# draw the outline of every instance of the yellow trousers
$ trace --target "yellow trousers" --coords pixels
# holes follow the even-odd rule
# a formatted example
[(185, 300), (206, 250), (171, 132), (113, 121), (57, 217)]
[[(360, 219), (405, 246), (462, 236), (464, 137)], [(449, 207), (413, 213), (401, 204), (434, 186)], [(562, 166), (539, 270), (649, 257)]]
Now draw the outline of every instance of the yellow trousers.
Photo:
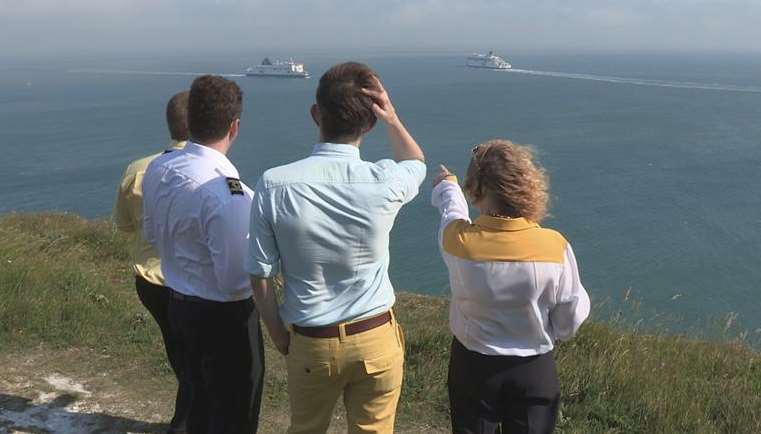
[(403, 376), (404, 350), (404, 339), (402, 329), (392, 316), (392, 321), (376, 328), (347, 337), (341, 324), (341, 338), (314, 338), (292, 333), (287, 363), (291, 416), (290, 434), (324, 434), (328, 429), (336, 401), (342, 393), (347, 414), (348, 434), (369, 433), (385, 434), (393, 433), (396, 409), (400, 394)]

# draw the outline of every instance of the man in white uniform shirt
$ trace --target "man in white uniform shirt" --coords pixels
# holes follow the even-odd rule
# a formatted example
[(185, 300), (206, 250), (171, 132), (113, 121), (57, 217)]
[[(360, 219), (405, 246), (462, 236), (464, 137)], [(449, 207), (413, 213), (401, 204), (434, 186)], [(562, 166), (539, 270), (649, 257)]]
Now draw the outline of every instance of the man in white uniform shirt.
[(264, 365), (261, 331), (249, 281), (243, 265), (247, 251), (248, 225), (253, 192), (239, 180), (238, 170), (225, 156), (238, 135), (243, 94), (237, 84), (218, 76), (205, 75), (196, 79), (191, 86), (188, 105), (188, 121), (191, 138), (184, 149), (158, 157), (148, 166), (143, 183), (144, 236), (158, 250), (167, 286), (173, 289), (169, 310), (169, 320), (185, 347), (185, 366), (191, 379), (193, 395), (188, 426), (188, 434), (249, 434), (257, 431)]

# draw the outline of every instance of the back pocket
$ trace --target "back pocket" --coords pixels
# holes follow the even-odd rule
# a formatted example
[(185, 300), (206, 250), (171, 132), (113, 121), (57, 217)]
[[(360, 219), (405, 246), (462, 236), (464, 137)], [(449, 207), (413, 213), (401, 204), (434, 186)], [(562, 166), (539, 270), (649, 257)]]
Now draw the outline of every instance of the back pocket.
[(331, 364), (328, 362), (310, 362), (292, 359), (288, 358), (287, 362), (288, 378), (300, 383), (305, 383), (318, 382), (322, 380), (330, 378), (332, 373)]
[(403, 365), (404, 359), (403, 354), (393, 354), (363, 361), (366, 375), (373, 378), (375, 383), (374, 390), (381, 392), (388, 392), (401, 387), (403, 378)]

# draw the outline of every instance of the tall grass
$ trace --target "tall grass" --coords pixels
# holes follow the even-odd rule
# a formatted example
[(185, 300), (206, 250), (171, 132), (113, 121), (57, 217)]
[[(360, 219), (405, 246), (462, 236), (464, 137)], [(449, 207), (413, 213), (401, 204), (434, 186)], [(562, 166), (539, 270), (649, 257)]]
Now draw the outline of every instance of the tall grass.
[[(721, 343), (700, 341), (678, 336), (660, 336), (606, 323), (588, 322), (573, 341), (561, 344), (556, 351), (563, 398), (558, 433), (761, 433), (761, 356), (740, 343)], [(71, 214), (12, 215), (0, 216), (0, 351), (20, 351), (43, 344), (52, 349), (72, 347), (89, 348), (107, 354), (113, 375), (125, 377), (148, 370), (162, 377), (168, 391), (174, 384), (165, 362), (158, 332), (135, 296), (127, 255), (128, 239), (114, 232), (107, 221), (88, 221)], [(401, 293), (395, 310), (406, 331), (407, 357), (404, 388), (399, 409), (397, 430), (401, 432), (448, 431), (446, 377), (450, 339), (447, 327), (447, 300)], [(287, 413), (286, 380), (282, 360), (268, 347), (268, 358), (265, 412), (278, 413), (282, 421)]]

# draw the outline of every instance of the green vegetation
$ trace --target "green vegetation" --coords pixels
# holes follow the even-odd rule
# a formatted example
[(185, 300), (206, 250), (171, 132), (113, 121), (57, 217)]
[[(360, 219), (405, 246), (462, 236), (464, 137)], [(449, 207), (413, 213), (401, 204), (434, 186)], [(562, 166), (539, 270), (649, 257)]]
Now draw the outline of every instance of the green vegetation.
[[(94, 374), (106, 369), (123, 387), (161, 397), (170, 402), (175, 384), (164, 358), (157, 328), (137, 300), (128, 263), (127, 238), (115, 233), (107, 221), (88, 221), (71, 214), (10, 215), (0, 217), (0, 354), (21, 354), (43, 347), (53, 354), (67, 352), (69, 365), (81, 364), (80, 369)], [(681, 337), (642, 335), (592, 321), (584, 326), (576, 339), (560, 346), (556, 353), (563, 392), (563, 406), (558, 433), (761, 433), (761, 356), (740, 344), (700, 342)], [(449, 425), (445, 383), (450, 339), (446, 323), (447, 300), (401, 293), (396, 311), (406, 331), (407, 349), (406, 379), (398, 417), (398, 432), (447, 432)], [(269, 347), (267, 355), (266, 396), (262, 415), (266, 432), (284, 432), (288, 413), (283, 362)], [(71, 348), (82, 350), (82, 358), (71, 361)]]

